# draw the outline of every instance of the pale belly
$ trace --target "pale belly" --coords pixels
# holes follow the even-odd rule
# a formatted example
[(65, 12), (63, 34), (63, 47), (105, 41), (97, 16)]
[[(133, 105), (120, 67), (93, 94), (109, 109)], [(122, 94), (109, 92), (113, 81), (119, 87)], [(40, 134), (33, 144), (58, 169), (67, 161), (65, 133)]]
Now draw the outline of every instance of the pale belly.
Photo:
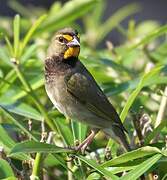
[[(85, 105), (82, 104), (68, 92), (67, 91), (64, 85), (57, 82), (57, 83), (52, 84), (52, 86), (46, 84), (46, 91), (50, 99), (56, 108), (63, 114), (67, 117), (71, 119), (81, 121), (79, 122), (85, 123), (89, 125), (94, 128), (102, 128), (102, 126), (105, 128), (109, 126), (110, 126), (110, 122), (100, 118), (86, 108)], [(56, 87), (60, 86), (59, 87), (59, 88)]]

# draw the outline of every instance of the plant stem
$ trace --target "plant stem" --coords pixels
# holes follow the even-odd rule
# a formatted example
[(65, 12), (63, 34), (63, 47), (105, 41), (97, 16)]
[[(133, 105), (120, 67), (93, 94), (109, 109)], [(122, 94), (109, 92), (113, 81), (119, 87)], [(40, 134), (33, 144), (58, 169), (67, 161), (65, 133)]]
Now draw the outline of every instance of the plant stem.
[[(14, 68), (21, 82), (25, 88), (31, 95), (32, 99), (39, 110), (42, 114), (44, 118), (44, 119), (48, 125), (52, 130), (53, 131), (57, 131), (56, 127), (53, 122), (49, 119), (48, 115), (43, 106), (35, 94), (29, 83), (27, 82), (24, 76), (20, 70), (17, 64), (14, 64)], [(43, 157), (42, 159), (42, 155), (41, 153), (37, 153), (35, 158), (32, 174), (30, 178), (32, 180), (37, 180), (41, 179), (39, 178), (41, 166), (41, 164)]]
[(162, 97), (159, 109), (157, 117), (155, 123), (155, 128), (161, 123), (164, 117), (165, 112), (167, 103), (167, 87), (166, 85), (163, 96)]
[(134, 126), (134, 127), (136, 131), (139, 141), (140, 148), (141, 147), (142, 147), (144, 143), (144, 137), (143, 137), (141, 128), (140, 123), (142, 116), (141, 112), (139, 115), (133, 114), (132, 113), (133, 119), (132, 118)]
[[(73, 180), (73, 175), (71, 171), (69, 169), (68, 171), (68, 180)], [(68, 162), (67, 163), (67, 167), (70, 169), (72, 169), (72, 162), (70, 161)]]
[(33, 168), (32, 174), (30, 178), (32, 180), (39, 180), (40, 179), (39, 175), (42, 174), (40, 172), (41, 166), (40, 166), (42, 159), (42, 154), (41, 153), (37, 153), (35, 159), (34, 163)]
[(43, 106), (39, 100), (36, 96), (34, 92), (29, 84), (25, 79), (24, 76), (17, 65), (14, 65), (15, 70), (21, 82), (25, 88), (31, 95), (32, 99), (34, 102), (36, 106), (42, 114), (45, 120), (48, 125), (52, 130), (53, 131), (57, 131), (57, 129), (55, 125), (50, 119), (48, 116), (48, 115)]

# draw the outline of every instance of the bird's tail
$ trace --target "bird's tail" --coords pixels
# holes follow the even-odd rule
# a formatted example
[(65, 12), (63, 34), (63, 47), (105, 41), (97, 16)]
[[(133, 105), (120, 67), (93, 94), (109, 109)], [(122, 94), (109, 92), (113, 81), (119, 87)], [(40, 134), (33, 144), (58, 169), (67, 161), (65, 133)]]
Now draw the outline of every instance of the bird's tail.
[(115, 125), (113, 126), (111, 127), (113, 128), (108, 128), (104, 129), (104, 132), (109, 135), (110, 135), (112, 139), (116, 140), (119, 144), (121, 144), (126, 151), (130, 151), (131, 149), (129, 144), (127, 140), (127, 138), (123, 129), (122, 130), (119, 126)]

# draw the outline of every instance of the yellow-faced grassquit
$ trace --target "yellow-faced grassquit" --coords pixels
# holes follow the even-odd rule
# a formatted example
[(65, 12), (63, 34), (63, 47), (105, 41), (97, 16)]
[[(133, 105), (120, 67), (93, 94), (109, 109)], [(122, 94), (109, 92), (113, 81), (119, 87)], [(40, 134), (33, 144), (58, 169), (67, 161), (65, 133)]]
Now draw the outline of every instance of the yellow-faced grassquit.
[(98, 85), (95, 80), (90, 73), (80, 61), (78, 58), (80, 50), (80, 41), (79, 36), (77, 31), (70, 28), (65, 28), (58, 31), (53, 38), (51, 43), (48, 49), (47, 56), (45, 60), (45, 65), (46, 91), (50, 99), (57, 109), (68, 118), (75, 119), (79, 120), (80, 122), (88, 124), (91, 128), (91, 133), (75, 150), (85, 150), (88, 145), (90, 144), (98, 130), (102, 130), (113, 138), (118, 142), (123, 145), (126, 150), (130, 150), (129, 144), (126, 139), (125, 131), (126, 131), (116, 111), (103, 92)]

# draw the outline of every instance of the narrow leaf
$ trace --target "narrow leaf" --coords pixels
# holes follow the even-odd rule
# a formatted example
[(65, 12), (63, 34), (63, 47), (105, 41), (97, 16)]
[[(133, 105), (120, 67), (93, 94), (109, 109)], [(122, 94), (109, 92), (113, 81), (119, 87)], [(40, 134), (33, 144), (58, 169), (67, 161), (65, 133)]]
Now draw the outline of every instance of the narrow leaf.
[(4, 146), (3, 147), (5, 151), (5, 152), (9, 152), (9, 151), (15, 144), (14, 140), (12, 140), (0, 123), (0, 135), (1, 133), (0, 140), (0, 146)]
[(5, 114), (9, 119), (10, 120), (24, 132), (31, 138), (34, 140), (37, 140), (24, 126), (15, 118), (13, 114), (12, 114), (7, 110), (1, 107), (0, 108)]
[(10, 156), (13, 156), (14, 154), (23, 153), (21, 152), (28, 153), (32, 153), (36, 152), (41, 153), (71, 153), (75, 151), (68, 148), (65, 148), (59, 147), (55, 145), (43, 143), (42, 142), (28, 141), (24, 141), (26, 142), (19, 143), (14, 146), (10, 153)]
[(9, 51), (11, 56), (13, 57), (14, 55), (14, 51), (11, 43), (8, 37), (6, 36), (5, 35), (5, 40)]
[[(31, 85), (32, 90), (36, 90), (37, 89), (44, 85), (44, 79), (42, 75), (41, 74), (37, 76), (36, 76), (30, 80), (29, 81), (30, 87)], [(15, 95), (14, 93), (12, 97), (11, 97), (13, 101), (15, 101), (27, 95), (27, 92), (22, 90), (23, 89), (15, 87)]]
[(6, 92), (6, 91), (11, 85), (17, 77), (17, 76), (14, 70), (12, 68), (12, 70), (8, 72), (4, 78), (0, 78), (1, 83), (0, 84), (1, 93)]
[(147, 35), (147, 36), (143, 38), (138, 42), (130, 47), (128, 50), (131, 51), (131, 50), (136, 48), (141, 45), (145, 45), (156, 38), (166, 33), (167, 31), (167, 25), (163, 25), (165, 26), (162, 26), (156, 29), (152, 32)]
[(0, 46), (0, 60), (1, 60), (6, 64), (10, 66), (11, 66), (10, 57), (9, 59), (8, 53), (7, 53), (5, 48)]
[(43, 118), (39, 112), (34, 108), (24, 103), (18, 101), (16, 102), (10, 101), (7, 97), (3, 97), (3, 99), (1, 96), (0, 101), (0, 106), (9, 111), (10, 112), (23, 116), (28, 118), (37, 120), (41, 121)]
[(28, 32), (23, 40), (22, 44), (21, 45), (21, 54), (22, 52), (31, 38), (34, 33), (39, 26), (45, 19), (47, 16), (48, 15), (41, 15), (43, 16), (39, 17), (40, 18), (36, 20), (36, 21), (32, 26)]
[(33, 56), (33, 53), (34, 55), (37, 49), (37, 44), (33, 44), (27, 47), (25, 52), (22, 54), (21, 61), (23, 63), (27, 61), (25, 60), (27, 60), (31, 57)]
[(65, 26), (71, 22), (87, 13), (90, 9), (94, 8), (94, 6), (97, 1), (98, 0), (83, 0), (79, 1), (77, 0), (73, 0), (71, 1), (65, 3), (65, 4), (58, 13), (55, 13), (55, 15), (47, 18), (46, 20), (41, 26), (38, 30), (38, 33), (50, 31), (54, 31), (63, 26)]
[[(1, 133), (0, 140), (0, 144), (4, 149), (6, 151), (4, 152), (8, 154), (9, 152), (15, 145), (16, 144), (13, 139), (10, 138), (10, 137), (0, 123), (0, 135)], [(31, 158), (25, 154), (21, 153), (23, 154), (21, 154), (14, 156), (16, 158), (22, 160), (27, 160)]]
[(101, 174), (105, 176), (106, 177), (113, 179), (111, 180), (115, 180), (120, 179), (115, 175), (114, 175), (105, 169), (99, 166), (95, 161), (85, 158), (84, 156), (78, 155), (77, 157), (82, 161), (84, 162), (91, 167), (97, 171)]
[(66, 145), (71, 146), (73, 143), (73, 138), (71, 130), (65, 121), (65, 119), (63, 118), (56, 118), (56, 121), (54, 121), (60, 134)]
[(158, 66), (154, 68), (149, 72), (147, 73), (142, 76), (140, 81), (136, 88), (131, 94), (128, 99), (121, 113), (120, 117), (122, 121), (122, 123), (125, 119), (127, 115), (130, 108), (138, 95), (143, 87), (151, 80), (152, 76), (154, 76), (156, 74), (160, 73), (160, 72), (163, 67), (164, 66)]
[(109, 18), (99, 27), (99, 31), (97, 32), (99, 32), (98, 39), (99, 41), (103, 39), (109, 32), (111, 32), (112, 29), (119, 25), (121, 21), (125, 19), (127, 17), (131, 15), (136, 13), (141, 10), (141, 6), (140, 8), (139, 4), (133, 3), (134, 4), (127, 5), (121, 8), (117, 11)]
[(101, 175), (95, 172), (93, 173), (92, 173), (88, 176), (86, 180), (99, 180), (101, 176), (99, 176)]
[(106, 167), (113, 166), (124, 163), (130, 161), (135, 160), (133, 159), (141, 158), (145, 156), (151, 155), (159, 153), (161, 153), (161, 152), (158, 148), (149, 146), (146, 146), (130, 152), (128, 152), (117, 157), (106, 162), (101, 165), (102, 167)]
[(20, 34), (20, 16), (17, 14), (14, 18), (13, 26), (14, 30), (14, 55), (16, 59), (19, 53), (19, 40), (20, 36), (19, 38)]
[(0, 179), (2, 179), (12, 176), (14, 176), (14, 174), (9, 164), (6, 160), (2, 159), (0, 159)]
[(162, 156), (161, 154), (157, 154), (153, 156), (145, 161), (139, 165), (134, 169), (132, 170), (124, 176), (121, 178), (119, 179), (123, 180), (127, 180), (131, 179), (135, 180), (137, 179), (143, 174), (157, 162)]

